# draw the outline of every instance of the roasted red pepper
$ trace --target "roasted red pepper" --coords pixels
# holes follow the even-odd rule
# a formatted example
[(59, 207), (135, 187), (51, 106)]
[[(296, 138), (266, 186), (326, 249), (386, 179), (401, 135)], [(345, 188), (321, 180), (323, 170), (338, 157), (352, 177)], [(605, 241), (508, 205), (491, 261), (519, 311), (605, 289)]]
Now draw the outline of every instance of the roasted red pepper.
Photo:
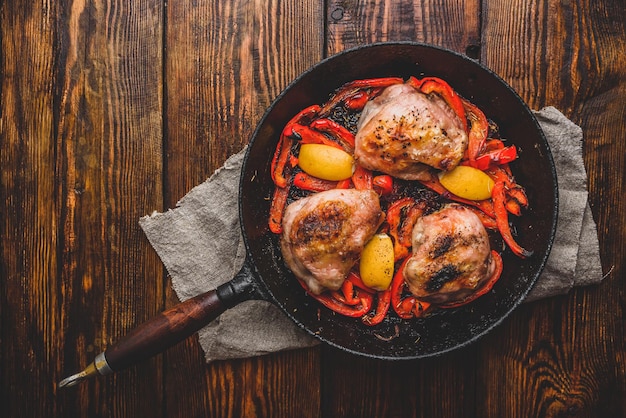
[(470, 121), (470, 126), (468, 134), (468, 156), (470, 164), (474, 166), (476, 160), (483, 151), (486, 143), (489, 129), (488, 121), (484, 114), (477, 106), (466, 100), (462, 100), (462, 104), (465, 109), (467, 116)]
[(360, 299), (356, 297), (354, 288), (354, 284), (350, 281), (346, 279), (343, 283), (341, 287), (340, 291), (332, 291), (331, 294), (334, 298), (343, 303), (347, 305), (353, 306), (360, 303)]
[(481, 222), (486, 229), (497, 229), (497, 224), (494, 218), (486, 214), (486, 213), (479, 209), (475, 207), (468, 206), (468, 210), (469, 209), (475, 213), (479, 218)]
[(347, 109), (355, 111), (359, 111), (363, 109), (365, 105), (369, 100), (370, 96), (367, 92), (363, 91), (358, 91), (351, 96), (344, 99), (344, 104)]
[(302, 144), (321, 144), (331, 146), (340, 150), (347, 151), (342, 145), (335, 141), (331, 139), (321, 132), (313, 129), (308, 126), (304, 126), (299, 124), (293, 124), (291, 127), (290, 136), (298, 141)]
[(394, 202), (388, 207), (386, 218), (386, 222), (389, 226), (389, 233), (393, 239), (394, 249), (394, 259), (397, 261), (406, 257), (409, 253), (409, 246), (401, 238), (400, 232), (403, 218), (403, 212), (406, 212), (409, 208), (415, 204), (415, 200), (410, 197), (405, 197)]
[(499, 279), (503, 270), (503, 263), (502, 259), (500, 255), (496, 250), (492, 250), (491, 255), (495, 263), (495, 267), (494, 271), (491, 276), (484, 285), (462, 301), (439, 305), (442, 308), (454, 308), (462, 306), (474, 301), (487, 293), (492, 289), (495, 284)]
[(316, 116), (320, 109), (320, 105), (312, 105), (297, 113), (284, 127), (277, 145), (275, 151), (271, 164), (271, 175), (274, 182), (277, 187), (286, 187), (288, 181), (284, 175), (285, 164), (294, 156), (291, 153), (291, 142), (290, 137), (292, 133), (292, 126), (303, 122), (308, 123)]
[(493, 166), (485, 172), (496, 182), (500, 181), (504, 183), (504, 187), (507, 197), (508, 197), (507, 202), (512, 199), (516, 201), (521, 207), (528, 207), (528, 200), (524, 188), (517, 184), (510, 172), (507, 165), (502, 165), (500, 166)]
[(517, 158), (517, 150), (515, 146), (510, 146), (483, 153), (477, 157), (472, 165), (476, 168), (484, 171), (488, 169), (491, 165), (500, 165), (509, 163)]
[(373, 295), (367, 292), (359, 292), (357, 289), (357, 298), (359, 299), (359, 303), (355, 305), (348, 305), (334, 298), (330, 292), (325, 292), (318, 295), (312, 293), (304, 282), (298, 279), (302, 287), (304, 288), (308, 295), (312, 297), (329, 309), (344, 316), (353, 317), (361, 317), (369, 312), (373, 304)]
[(403, 272), (409, 258), (407, 257), (396, 272), (393, 278), (391, 286), (391, 306), (399, 317), (403, 319), (410, 319), (414, 317), (421, 317), (427, 310), (431, 303), (417, 300), (414, 296), (401, 297), (405, 286), (404, 276)]
[(337, 182), (337, 189), (347, 189), (351, 188), (352, 184), (352, 179), (350, 178), (343, 180)]
[(467, 122), (466, 111), (461, 98), (448, 83), (441, 79), (436, 77), (426, 77), (416, 82), (411, 81), (411, 85), (418, 84), (419, 86), (419, 90), (425, 94), (435, 93), (439, 95), (455, 113), (462, 124), (464, 130), (467, 130)]
[(330, 119), (324, 118), (320, 118), (311, 122), (310, 126), (311, 128), (328, 134), (339, 141), (349, 153), (353, 152), (355, 144), (355, 137), (348, 129), (336, 122)]
[(353, 271), (351, 271), (347, 277), (346, 280), (347, 280), (353, 283), (352, 284), (360, 289), (373, 294), (373, 293), (377, 292), (375, 290), (365, 285), (359, 275)]
[(387, 314), (391, 301), (391, 289), (387, 289), (387, 290), (377, 293), (377, 305), (374, 312), (367, 314), (362, 317), (362, 322), (369, 326), (373, 326), (378, 324), (382, 322)]
[(329, 101), (323, 106), (319, 112), (320, 116), (327, 116), (335, 106), (349, 98), (353, 97), (359, 92), (363, 90), (375, 88), (384, 88), (396, 84), (400, 84), (404, 82), (403, 78), (393, 77), (386, 78), (378, 78), (357, 80), (347, 83), (341, 87)]
[(510, 227), (508, 217), (508, 212), (506, 208), (506, 195), (504, 182), (498, 180), (493, 187), (492, 194), (493, 205), (496, 216), (496, 221), (498, 229), (505, 242), (513, 252), (515, 254), (521, 258), (525, 258), (531, 256), (532, 252), (525, 249), (518, 244), (513, 237)]
[(352, 176), (352, 181), (354, 185), (357, 190), (373, 190), (373, 176), (371, 170), (366, 169), (359, 165), (356, 166), (354, 173)]
[(284, 174), (285, 166), (291, 154), (291, 149), (292, 141), (287, 137), (282, 134), (275, 151), (271, 165), (271, 173), (272, 179), (275, 185), (280, 188), (286, 188), (288, 181)]
[(373, 180), (373, 184), (374, 190), (381, 195), (388, 195), (392, 193), (394, 184), (393, 179), (390, 175), (377, 175), (379, 176), (374, 176)]
[(289, 192), (289, 189), (286, 187), (275, 187), (274, 193), (272, 198), (269, 215), (269, 227), (272, 232), (276, 234), (282, 233), (282, 220)]
[(338, 181), (333, 181), (320, 179), (303, 172), (298, 172), (293, 179), (293, 185), (303, 190), (313, 191), (317, 192), (329, 190), (337, 188)]

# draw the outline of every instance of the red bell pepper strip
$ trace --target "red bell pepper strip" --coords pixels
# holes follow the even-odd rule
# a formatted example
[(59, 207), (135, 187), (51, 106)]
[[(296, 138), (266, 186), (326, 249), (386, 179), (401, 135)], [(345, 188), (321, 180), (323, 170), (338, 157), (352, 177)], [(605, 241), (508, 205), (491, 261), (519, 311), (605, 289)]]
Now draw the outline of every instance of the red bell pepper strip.
[(354, 172), (351, 178), (354, 185), (357, 190), (373, 190), (373, 178), (372, 171), (365, 168), (357, 164)]
[(415, 200), (409, 197), (405, 197), (394, 202), (388, 207), (386, 218), (386, 222), (389, 226), (389, 233), (393, 239), (394, 249), (394, 260), (397, 261), (407, 256), (409, 252), (408, 246), (401, 240), (400, 232), (402, 221), (402, 212), (406, 210), (415, 204)]
[(417, 202), (409, 207), (399, 229), (398, 234), (398, 239), (403, 246), (407, 248), (412, 247), (412, 233), (416, 222), (422, 215), (426, 206), (424, 202)]
[(373, 294), (377, 292), (377, 291), (365, 285), (359, 275), (353, 271), (351, 271), (348, 275), (346, 279), (347, 280), (351, 282), (355, 286), (362, 290)]
[(425, 94), (436, 93), (443, 99), (454, 112), (462, 124), (464, 130), (467, 130), (467, 124), (466, 109), (461, 98), (448, 83), (441, 79), (436, 77), (426, 77), (418, 81), (420, 91)]
[(528, 207), (528, 199), (523, 187), (516, 183), (510, 172), (508, 165), (502, 165), (500, 166), (492, 166), (489, 170), (485, 171), (495, 182), (502, 181), (505, 187), (505, 191), (508, 197), (515, 200), (523, 207)]
[(321, 109), (321, 106), (316, 104), (308, 107), (302, 110), (291, 119), (286, 125), (286, 127), (296, 123), (300, 124), (307, 125), (315, 118)]
[(475, 158), (473, 165), (474, 167), (484, 171), (488, 169), (492, 165), (500, 165), (509, 163), (513, 161), (517, 158), (517, 150), (515, 146), (510, 146), (490, 151), (482, 154)]
[(272, 179), (275, 185), (280, 188), (285, 188), (287, 185), (287, 180), (284, 174), (285, 166), (291, 154), (291, 140), (282, 134), (281, 137), (276, 148), (271, 165), (271, 173)]
[(472, 166), (478, 157), (484, 150), (489, 130), (489, 127), (487, 119), (483, 112), (476, 106), (467, 100), (461, 100), (468, 118), (470, 121), (470, 125), (468, 135), (468, 157)]
[(360, 298), (355, 297), (354, 284), (348, 280), (344, 280), (342, 285), (340, 291), (331, 291), (331, 295), (336, 299), (342, 303), (352, 306), (356, 305), (360, 303)]
[(337, 189), (347, 189), (351, 188), (352, 184), (352, 182), (351, 178), (347, 178), (349, 179), (342, 180), (337, 182)]
[[(392, 280), (391, 289), (391, 305), (395, 312), (403, 319), (409, 319), (413, 317), (413, 312), (412, 314), (413, 307), (408, 303), (403, 303), (402, 297), (402, 293), (405, 283), (403, 274), (404, 268), (409, 258), (407, 257), (395, 274)], [(410, 301), (412, 300), (413, 304), (415, 303), (415, 298), (406, 298)]]
[(320, 105), (312, 105), (297, 113), (285, 126), (282, 132), (275, 151), (271, 164), (271, 176), (276, 186), (285, 188), (287, 184), (287, 180), (284, 175), (284, 171), (285, 165), (292, 155), (290, 151), (291, 149), (291, 142), (289, 138), (292, 133), (292, 125), (303, 122), (308, 123), (320, 110)]
[(502, 140), (497, 139), (493, 138), (488, 138), (485, 144), (485, 148), (484, 151), (487, 152), (496, 150), (504, 148), (505, 146)]
[(290, 136), (298, 141), (302, 144), (321, 144), (330, 146), (345, 151), (347, 151), (342, 145), (334, 141), (322, 133), (309, 127), (298, 124), (292, 124), (291, 129)]
[(377, 305), (374, 312), (365, 315), (361, 318), (363, 323), (369, 326), (373, 326), (378, 324), (382, 322), (387, 314), (391, 301), (391, 290), (389, 287), (386, 291), (378, 292), (377, 297), (378, 298)]
[(505, 206), (508, 212), (516, 216), (521, 216), (521, 207), (519, 203), (514, 199), (510, 199), (510, 198), (506, 200)]
[(298, 172), (293, 179), (293, 185), (303, 190), (318, 192), (329, 190), (337, 188), (338, 181), (323, 180), (310, 175), (304, 172)]
[(484, 212), (476, 207), (468, 206), (467, 208), (476, 214), (479, 218), (481, 222), (486, 229), (493, 229), (493, 230), (497, 229), (497, 224), (494, 218), (489, 216)]
[(403, 299), (402, 294), (405, 284), (403, 272), (409, 258), (407, 257), (403, 262), (392, 279), (391, 290), (391, 306), (399, 317), (403, 319), (410, 319), (414, 317), (421, 317), (427, 310), (430, 305), (428, 302), (418, 300), (413, 296), (409, 296)]
[(500, 181), (496, 181), (492, 190), (492, 195), (493, 205), (496, 216), (496, 222), (500, 233), (502, 237), (514, 254), (521, 258), (526, 258), (532, 255), (532, 252), (525, 249), (518, 244), (513, 237), (508, 220), (508, 212), (505, 205), (506, 203), (506, 195), (504, 182)]
[(358, 91), (351, 96), (344, 99), (344, 104), (347, 109), (355, 111), (359, 111), (363, 109), (366, 103), (369, 101), (370, 95), (363, 91)]
[(355, 144), (355, 136), (346, 128), (333, 120), (326, 118), (320, 118), (320, 119), (313, 120), (309, 126), (313, 129), (329, 134), (336, 139), (351, 153), (353, 152)]
[(319, 113), (322, 117), (328, 115), (332, 109), (340, 103), (353, 96), (358, 92), (365, 89), (387, 87), (394, 84), (400, 84), (404, 82), (403, 78), (393, 77), (386, 78), (378, 78), (357, 80), (344, 84), (326, 104), (324, 104)]
[(520, 186), (516, 184), (515, 185), (508, 189), (507, 192), (508, 196), (509, 196), (517, 202), (523, 207), (527, 207), (528, 205), (528, 199), (524, 189)]
[(373, 303), (373, 295), (366, 292), (358, 292), (359, 303), (356, 305), (348, 305), (332, 297), (332, 295), (328, 292), (317, 295), (311, 292), (306, 284), (298, 278), (300, 284), (304, 288), (308, 295), (312, 297), (329, 309), (344, 316), (353, 317), (361, 317), (369, 312)]
[(444, 308), (456, 308), (467, 304), (474, 301), (487, 293), (492, 289), (495, 284), (499, 279), (503, 270), (503, 263), (502, 259), (500, 255), (496, 250), (491, 250), (491, 255), (495, 263), (494, 271), (491, 276), (484, 285), (462, 301), (454, 302), (446, 304), (439, 305), (439, 307)]
[(282, 233), (282, 220), (289, 192), (288, 188), (275, 187), (274, 193), (272, 199), (269, 214), (269, 225), (270, 231), (276, 234)]
[(381, 195), (388, 195), (392, 193), (394, 184), (392, 176), (388, 175), (379, 175), (373, 177), (373, 186), (376, 191)]

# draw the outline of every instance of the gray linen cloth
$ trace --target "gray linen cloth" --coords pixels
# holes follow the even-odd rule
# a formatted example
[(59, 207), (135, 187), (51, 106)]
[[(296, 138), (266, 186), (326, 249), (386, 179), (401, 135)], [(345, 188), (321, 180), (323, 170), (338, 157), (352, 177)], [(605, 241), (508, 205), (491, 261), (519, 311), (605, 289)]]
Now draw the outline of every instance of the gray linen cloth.
[[(140, 218), (140, 225), (167, 269), (178, 297), (184, 300), (212, 289), (229, 280), (238, 272), (245, 258), (245, 250), (238, 220), (238, 183), (245, 149), (228, 159), (208, 180), (194, 188), (178, 202), (177, 207), (164, 213), (156, 213)], [(554, 245), (542, 275), (526, 300), (531, 301), (546, 297), (567, 293), (572, 287), (598, 283), (603, 279), (596, 228), (587, 200), (586, 175), (582, 157), (582, 130), (552, 106), (535, 113), (547, 138), (555, 159), (560, 197), (558, 226)], [(295, 326), (277, 307), (266, 301), (246, 301), (227, 311), (199, 332), (199, 340), (208, 362), (223, 359), (252, 357), (277, 351), (313, 346), (317, 341)]]

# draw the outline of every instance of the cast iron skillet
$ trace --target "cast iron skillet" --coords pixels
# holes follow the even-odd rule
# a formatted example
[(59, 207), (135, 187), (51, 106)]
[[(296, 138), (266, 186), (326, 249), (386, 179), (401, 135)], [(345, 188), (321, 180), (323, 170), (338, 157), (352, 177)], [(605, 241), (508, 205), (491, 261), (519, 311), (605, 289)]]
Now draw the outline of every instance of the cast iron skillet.
[[(246, 263), (235, 278), (216, 289), (182, 303), (150, 320), (99, 355), (86, 370), (61, 382), (61, 386), (70, 386), (92, 374), (104, 374), (121, 369), (161, 351), (192, 334), (227, 309), (246, 299), (265, 299), (279, 306), (297, 325), (322, 341), (347, 352), (379, 359), (414, 359), (438, 355), (471, 343), (499, 324), (524, 298), (532, 287), (544, 266), (552, 244), (556, 227), (558, 200), (556, 174), (548, 144), (534, 116), (517, 94), (493, 72), (467, 57), (437, 47), (414, 43), (381, 43), (356, 48), (325, 59), (301, 75), (280, 94), (266, 112), (253, 135), (246, 155), (240, 182), (239, 212), (247, 253)], [(522, 260), (507, 250), (503, 251), (504, 271), (492, 291), (470, 304), (456, 309), (443, 310), (423, 319), (404, 320), (389, 318), (375, 327), (364, 326), (360, 320), (334, 314), (306, 295), (282, 260), (277, 237), (269, 231), (267, 224), (270, 200), (274, 188), (270, 173), (270, 164), (280, 133), (287, 122), (300, 110), (312, 104), (322, 104), (344, 83), (357, 79), (394, 76), (436, 76), (444, 79), (459, 93), (480, 107), (488, 117), (498, 124), (503, 137), (518, 147), (520, 158), (511, 165), (518, 182), (525, 186), (531, 206), (516, 223), (517, 239), (523, 247), (535, 251), (532, 257)]]
[[(276, 99), (258, 126), (248, 150), (240, 183), (240, 215), (251, 268), (271, 300), (281, 307), (294, 322), (324, 342), (353, 353), (382, 359), (411, 359), (432, 356), (463, 346), (477, 339), (498, 324), (525, 298), (544, 266), (554, 237), (557, 215), (557, 186), (555, 170), (547, 142), (532, 113), (517, 94), (494, 73), (465, 56), (432, 46), (412, 43), (383, 43), (352, 49), (324, 60), (300, 76)], [(504, 270), (502, 276), (490, 293), (461, 308), (444, 310), (426, 319), (400, 320), (387, 319), (377, 327), (366, 327), (357, 319), (342, 317), (320, 307), (317, 302), (306, 296), (282, 260), (276, 238), (267, 230), (266, 221), (273, 186), (269, 170), (270, 161), (281, 130), (298, 109), (327, 101), (332, 92), (348, 81), (365, 78), (394, 76), (436, 76), (444, 79), (459, 93), (480, 107), (488, 117), (498, 124), (503, 137), (518, 147), (520, 158), (511, 165), (518, 182), (526, 187), (531, 207), (515, 225), (521, 246), (534, 251), (533, 256), (523, 261), (508, 250), (503, 252)], [(396, 334), (396, 325), (400, 334), (389, 342), (381, 339)]]

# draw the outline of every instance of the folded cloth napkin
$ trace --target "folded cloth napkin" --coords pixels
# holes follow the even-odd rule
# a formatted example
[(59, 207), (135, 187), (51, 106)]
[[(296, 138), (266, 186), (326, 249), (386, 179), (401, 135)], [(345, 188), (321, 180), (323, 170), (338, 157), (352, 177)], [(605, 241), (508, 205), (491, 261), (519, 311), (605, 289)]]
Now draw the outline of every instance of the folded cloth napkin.
[[(239, 271), (246, 257), (238, 219), (238, 183), (245, 149), (228, 159), (208, 180), (194, 188), (178, 202), (177, 207), (164, 213), (155, 213), (140, 219), (140, 225), (167, 269), (178, 297), (183, 300), (212, 289), (229, 280)], [(558, 178), (559, 196), (559, 220), (554, 244), (545, 269), (526, 301), (567, 293), (573, 287), (599, 282), (603, 279), (596, 228), (587, 200), (586, 175), (582, 157), (582, 130), (552, 106), (535, 113), (546, 136), (554, 156)], [(317, 341), (295, 326), (277, 307), (266, 301), (246, 301), (227, 311), (199, 332), (199, 340), (208, 362), (223, 359), (251, 357), (277, 351), (313, 346)]]

